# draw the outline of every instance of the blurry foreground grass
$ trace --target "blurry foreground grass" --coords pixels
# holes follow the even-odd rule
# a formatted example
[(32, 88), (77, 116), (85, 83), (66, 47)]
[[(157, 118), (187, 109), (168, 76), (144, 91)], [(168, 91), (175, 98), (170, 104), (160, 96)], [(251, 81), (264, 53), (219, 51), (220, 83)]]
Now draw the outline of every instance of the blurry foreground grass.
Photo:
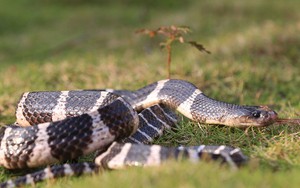
[[(275, 109), (282, 117), (300, 117), (299, 87), (300, 83), (300, 14), (298, 10), (300, 2), (294, 0), (280, 1), (255, 0), (251, 2), (232, 0), (222, 2), (215, 0), (209, 1), (178, 3), (155, 1), (143, 4), (138, 2), (124, 3), (117, 1), (111, 3), (92, 1), (88, 3), (64, 1), (23, 1), (18, 2), (2, 0), (0, 10), (1, 23), (0, 28), (0, 121), (2, 125), (14, 122), (14, 107), (22, 92), (38, 90), (60, 90), (102, 88), (129, 89), (137, 89), (149, 83), (165, 78), (165, 53), (158, 48), (158, 41), (152, 41), (148, 38), (134, 35), (134, 31), (139, 28), (155, 28), (162, 25), (190, 25), (193, 30), (192, 39), (198, 41), (211, 51), (211, 55), (202, 54), (190, 47), (176, 46), (173, 54), (172, 77), (187, 80), (195, 84), (209, 96), (224, 101), (242, 104), (268, 105)], [(276, 125), (264, 128), (251, 128), (244, 130), (219, 126), (202, 125), (191, 123), (184, 118), (176, 130), (167, 132), (157, 143), (171, 145), (226, 144), (241, 148), (251, 159), (248, 165), (238, 172), (213, 164), (197, 164), (169, 162), (161, 167), (145, 169), (137, 168), (102, 173), (91, 177), (75, 178), (67, 178), (42, 184), (48, 187), (80, 187), (84, 186), (123, 187), (206, 187), (210, 186), (227, 187), (298, 187), (300, 170), (300, 126)], [(0, 168), (0, 179), (4, 180), (16, 175), (26, 173), (26, 169), (20, 172), (11, 172)]]

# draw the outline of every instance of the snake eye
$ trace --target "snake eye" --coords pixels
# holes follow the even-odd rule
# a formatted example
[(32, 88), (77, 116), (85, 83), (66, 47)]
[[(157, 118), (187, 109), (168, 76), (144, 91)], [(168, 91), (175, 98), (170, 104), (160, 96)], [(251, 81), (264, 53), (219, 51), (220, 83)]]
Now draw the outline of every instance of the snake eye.
[(252, 114), (253, 117), (255, 118), (259, 118), (261, 115), (262, 114), (258, 111), (254, 111)]

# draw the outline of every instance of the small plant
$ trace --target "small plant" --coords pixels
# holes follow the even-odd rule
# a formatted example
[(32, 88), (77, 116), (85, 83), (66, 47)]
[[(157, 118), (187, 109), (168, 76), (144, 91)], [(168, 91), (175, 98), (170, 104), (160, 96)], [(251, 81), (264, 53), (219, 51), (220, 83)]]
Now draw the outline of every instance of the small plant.
[(198, 49), (199, 51), (204, 52), (210, 54), (210, 51), (206, 50), (203, 45), (198, 43), (194, 41), (186, 41), (184, 37), (184, 35), (190, 33), (191, 31), (189, 27), (185, 26), (175, 26), (171, 25), (173, 26), (164, 26), (160, 27), (157, 29), (153, 30), (145, 29), (141, 29), (135, 32), (138, 33), (145, 34), (152, 38), (156, 36), (161, 35), (165, 37), (165, 41), (160, 43), (161, 48), (166, 48), (167, 52), (167, 78), (170, 78), (170, 69), (171, 61), (172, 49), (172, 45), (175, 41), (179, 41), (181, 43), (187, 43)]

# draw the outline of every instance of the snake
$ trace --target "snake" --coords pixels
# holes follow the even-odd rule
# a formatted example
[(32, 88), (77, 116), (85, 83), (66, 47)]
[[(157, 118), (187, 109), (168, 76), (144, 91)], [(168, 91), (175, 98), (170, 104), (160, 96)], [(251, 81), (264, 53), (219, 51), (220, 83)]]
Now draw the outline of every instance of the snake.
[[(201, 161), (205, 159), (215, 160), (226, 163), (235, 168), (245, 163), (248, 159), (239, 148), (222, 145), (207, 145), (168, 147), (159, 145), (152, 145), (153, 141), (160, 136), (168, 129), (175, 127), (178, 121), (176, 111), (192, 121), (210, 125), (216, 124), (234, 127), (247, 127), (252, 126), (256, 127), (267, 126), (274, 123), (277, 118), (277, 112), (265, 106), (253, 106), (232, 104), (213, 99), (207, 96), (193, 84), (187, 81), (174, 79), (167, 79), (158, 81), (135, 91), (106, 89), (100, 90), (45, 91), (29, 92), (23, 93), (17, 105), (16, 112), (16, 122), (11, 125), (1, 126), (0, 131), (0, 166), (9, 169), (16, 169), (31, 168), (55, 164), (42, 170), (1, 183), (0, 187), (12, 187), (35, 183), (50, 178), (54, 178), (72, 175), (79, 175), (97, 172), (101, 169), (118, 169), (130, 166), (157, 166), (170, 159), (180, 160)], [(96, 154), (93, 162), (69, 163), (64, 162), (92, 153)]]

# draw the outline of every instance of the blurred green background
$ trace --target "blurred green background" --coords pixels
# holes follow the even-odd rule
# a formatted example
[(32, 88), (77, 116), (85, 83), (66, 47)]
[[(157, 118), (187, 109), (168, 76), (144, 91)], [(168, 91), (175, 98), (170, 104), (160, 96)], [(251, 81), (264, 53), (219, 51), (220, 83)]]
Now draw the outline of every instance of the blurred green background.
[[(186, 25), (191, 27), (194, 32), (189, 37), (203, 43), (209, 49), (220, 57), (227, 51), (243, 50), (243, 56), (258, 57), (271, 55), (292, 58), (294, 63), (299, 63), (298, 49), (300, 41), (299, 36), (290, 36), (284, 33), (287, 25), (299, 25), (298, 0), (277, 1), (267, 0), (256, 0), (252, 1), (234, 0), (220, 1), (216, 0), (186, 1), (157, 0), (147, 1), (130, 0), (98, 1), (94, 0), (84, 1), (77, 0), (73, 1), (69, 0), (31, 0), (9, 1), (1, 0), (0, 13), (0, 63), (20, 63), (35, 60), (39, 61), (51, 58), (66, 58), (66, 56), (80, 56), (88, 54), (95, 56), (109, 53), (113, 54), (130, 52), (136, 54), (143, 53), (145, 56), (153, 50), (159, 50), (154, 40), (146, 40), (145, 37), (135, 36), (134, 31), (140, 28), (155, 28), (165, 25)], [(267, 30), (275, 30), (282, 29), (279, 38), (275, 39)], [(256, 46), (261, 43), (263, 38), (268, 38), (267, 43)], [(258, 35), (249, 39), (245, 35)], [(220, 49), (224, 53), (219, 53), (216, 49)], [(269, 46), (273, 41), (276, 46)], [(244, 42), (246, 46), (238, 47)], [(295, 50), (289, 50), (293, 45)]]

